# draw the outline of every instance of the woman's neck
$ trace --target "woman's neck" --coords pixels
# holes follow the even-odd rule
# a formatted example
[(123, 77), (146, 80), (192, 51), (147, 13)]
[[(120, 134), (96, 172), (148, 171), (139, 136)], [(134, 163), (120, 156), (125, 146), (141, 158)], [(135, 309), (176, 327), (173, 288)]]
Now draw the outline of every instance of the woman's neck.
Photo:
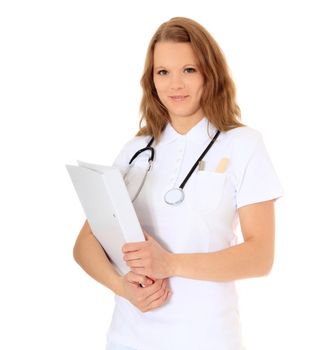
[(176, 131), (180, 134), (185, 134), (193, 127), (201, 121), (204, 117), (205, 116), (194, 117), (196, 116), (190, 116), (188, 117), (181, 117), (171, 118), (171, 124)]

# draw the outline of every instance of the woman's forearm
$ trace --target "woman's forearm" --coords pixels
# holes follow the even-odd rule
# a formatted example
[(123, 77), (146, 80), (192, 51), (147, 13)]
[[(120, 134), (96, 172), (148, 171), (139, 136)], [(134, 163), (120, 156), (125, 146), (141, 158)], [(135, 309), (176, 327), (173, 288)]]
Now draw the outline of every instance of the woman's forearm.
[[(173, 253), (167, 250), (150, 234), (144, 230), (144, 234), (146, 238), (146, 242), (134, 242), (126, 243), (122, 248), (124, 255), (124, 260), (133, 272), (146, 275), (152, 278), (165, 278), (175, 276), (201, 280), (216, 281), (229, 281), (252, 277), (257, 277), (265, 275), (269, 273), (272, 267), (274, 256), (275, 233), (274, 208), (273, 200), (260, 203), (244, 206), (239, 209), (239, 215), (242, 233), (244, 238), (244, 243), (213, 252), (205, 253), (187, 253), (183, 254)], [(192, 235), (194, 238), (194, 231)]]
[(207, 253), (177, 254), (171, 254), (170, 258), (171, 264), (171, 275), (195, 279), (223, 282), (252, 277), (257, 277), (265, 275), (270, 271), (272, 264), (272, 254), (266, 249), (262, 247), (254, 240), (248, 240), (248, 241), (220, 251)]
[(84, 271), (97, 281), (114, 292), (114, 293), (118, 295), (123, 296), (122, 277), (123, 276), (119, 275), (113, 266), (110, 262), (104, 250), (96, 239), (93, 234), (89, 232), (89, 226), (85, 223), (84, 227), (82, 228), (81, 232), (76, 241), (73, 252), (74, 257), (77, 263), (82, 267)]

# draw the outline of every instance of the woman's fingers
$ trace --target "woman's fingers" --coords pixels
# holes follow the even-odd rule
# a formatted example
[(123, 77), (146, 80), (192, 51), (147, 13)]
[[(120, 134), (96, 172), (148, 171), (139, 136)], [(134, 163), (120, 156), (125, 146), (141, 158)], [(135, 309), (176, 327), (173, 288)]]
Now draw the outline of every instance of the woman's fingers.
[[(159, 307), (166, 302), (167, 298), (170, 296), (170, 292), (167, 279), (161, 279), (153, 281), (146, 276), (139, 275), (132, 272), (130, 272), (124, 276), (124, 285), (127, 299), (142, 312), (146, 312)], [(140, 287), (140, 283), (145, 286), (144, 288)], [(153, 284), (146, 284), (151, 283)]]
[(168, 299), (172, 294), (171, 291), (167, 288), (159, 290), (154, 296), (157, 298), (154, 298), (146, 308), (146, 311), (150, 311), (151, 310), (159, 307), (163, 305)]
[(152, 287), (156, 287), (152, 293), (152, 291), (146, 299), (146, 308), (150, 310), (151, 309), (161, 306), (165, 301), (169, 293), (171, 294), (171, 292), (168, 286), (167, 280), (159, 280), (158, 286), (153, 285), (155, 286)]
[(131, 271), (127, 274), (127, 278), (129, 282), (134, 283), (140, 284), (143, 285), (150, 285), (154, 283), (154, 281), (146, 276), (142, 275), (140, 275), (136, 274)]

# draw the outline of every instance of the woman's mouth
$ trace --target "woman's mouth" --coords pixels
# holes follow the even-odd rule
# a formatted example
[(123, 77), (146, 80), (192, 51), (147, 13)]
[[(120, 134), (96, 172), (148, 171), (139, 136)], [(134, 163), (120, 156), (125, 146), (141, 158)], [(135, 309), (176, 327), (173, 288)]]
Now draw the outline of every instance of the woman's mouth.
[(174, 96), (169, 96), (171, 100), (175, 102), (179, 102), (183, 101), (188, 97), (190, 96), (188, 95), (176, 95)]

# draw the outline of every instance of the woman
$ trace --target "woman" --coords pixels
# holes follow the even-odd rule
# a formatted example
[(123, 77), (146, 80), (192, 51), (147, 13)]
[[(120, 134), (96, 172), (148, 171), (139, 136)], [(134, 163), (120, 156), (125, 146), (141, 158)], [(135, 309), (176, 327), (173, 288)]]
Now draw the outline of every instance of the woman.
[[(146, 242), (128, 243), (123, 246), (124, 259), (131, 270), (126, 276), (119, 276), (113, 268), (100, 245), (96, 241), (86, 221), (77, 239), (74, 250), (75, 259), (90, 275), (115, 293), (115, 307), (113, 317), (107, 336), (107, 349), (124, 349), (157, 350), (184, 349), (239, 350), (243, 348), (234, 280), (267, 275), (271, 270), (274, 254), (274, 201), (282, 195), (282, 190), (259, 132), (242, 124), (240, 120), (240, 110), (235, 100), (235, 88), (222, 52), (213, 38), (202, 26), (191, 19), (176, 17), (161, 25), (151, 39), (146, 58), (144, 73), (141, 80), (143, 95), (141, 106), (142, 117), (138, 134), (126, 143), (114, 163), (123, 174), (146, 238)], [(128, 165), (135, 152), (151, 144), (155, 153), (151, 170), (147, 173), (150, 149), (141, 153)], [(237, 245), (235, 230), (239, 221), (244, 241)]]

